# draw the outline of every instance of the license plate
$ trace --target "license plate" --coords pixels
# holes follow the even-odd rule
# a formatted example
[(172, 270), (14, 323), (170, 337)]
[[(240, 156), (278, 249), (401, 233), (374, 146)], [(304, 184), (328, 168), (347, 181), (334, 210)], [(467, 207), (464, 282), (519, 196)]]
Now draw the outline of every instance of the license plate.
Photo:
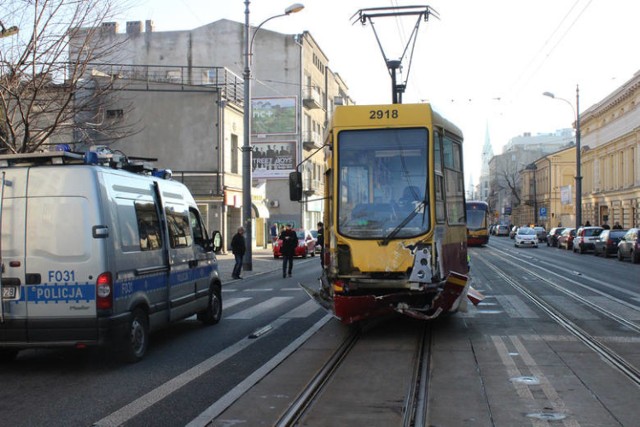
[(2, 298), (5, 299), (16, 299), (17, 297), (17, 287), (13, 286), (3, 286), (2, 289)]

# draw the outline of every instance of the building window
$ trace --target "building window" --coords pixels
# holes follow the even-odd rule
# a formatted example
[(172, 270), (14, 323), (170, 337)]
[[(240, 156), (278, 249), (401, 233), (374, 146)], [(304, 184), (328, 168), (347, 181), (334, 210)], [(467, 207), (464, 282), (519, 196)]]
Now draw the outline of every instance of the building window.
[(232, 133), (231, 138), (231, 173), (235, 173), (236, 175), (239, 171), (238, 164), (238, 153), (239, 149), (238, 144), (238, 136)]
[(122, 118), (124, 114), (123, 109), (113, 109), (111, 110), (107, 110), (106, 113), (107, 118), (112, 119), (118, 118)]

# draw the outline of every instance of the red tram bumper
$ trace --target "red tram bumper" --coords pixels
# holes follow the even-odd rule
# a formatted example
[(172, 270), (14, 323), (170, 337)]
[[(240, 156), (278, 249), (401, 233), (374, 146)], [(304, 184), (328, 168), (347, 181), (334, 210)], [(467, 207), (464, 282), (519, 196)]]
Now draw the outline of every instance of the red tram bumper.
[(305, 288), (308, 294), (322, 306), (331, 312), (346, 325), (370, 318), (396, 312), (412, 317), (426, 320), (435, 318), (444, 313), (457, 311), (465, 295), (476, 305), (484, 298), (481, 294), (469, 286), (467, 276), (452, 272), (440, 288), (427, 291), (404, 291), (382, 295), (353, 295), (335, 294), (332, 299), (323, 290), (315, 291)]

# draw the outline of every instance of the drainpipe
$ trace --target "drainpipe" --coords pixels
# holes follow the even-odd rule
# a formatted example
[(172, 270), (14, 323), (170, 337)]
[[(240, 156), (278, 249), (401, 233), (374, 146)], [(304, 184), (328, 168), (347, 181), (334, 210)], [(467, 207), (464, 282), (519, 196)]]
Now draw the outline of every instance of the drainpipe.
[[(294, 39), (299, 47), (299, 62), (300, 66), (299, 81), (299, 98), (300, 102), (299, 109), (296, 114), (299, 115), (297, 119), (299, 124), (298, 129), (297, 140), (298, 152), (300, 155), (300, 160), (298, 163), (304, 159), (304, 152), (302, 144), (302, 128), (303, 124), (302, 121), (304, 105), (303, 101), (304, 91), (303, 87), (304, 77), (303, 48), (303, 38), (304, 34), (299, 34), (296, 40)], [(300, 227), (305, 229), (304, 219), (305, 221), (305, 208), (307, 204), (307, 200), (308, 196), (305, 195), (302, 203), (300, 203)]]

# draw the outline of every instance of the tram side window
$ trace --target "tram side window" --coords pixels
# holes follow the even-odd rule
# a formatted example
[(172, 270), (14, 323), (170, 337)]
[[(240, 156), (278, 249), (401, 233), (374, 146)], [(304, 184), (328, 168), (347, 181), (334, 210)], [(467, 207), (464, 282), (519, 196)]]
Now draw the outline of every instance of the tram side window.
[(442, 174), (442, 151), (441, 147), (442, 141), (442, 132), (435, 132), (434, 149), (434, 158), (435, 180), (435, 194), (436, 202), (435, 206), (436, 210), (436, 223), (445, 223), (444, 190), (444, 178)]
[(446, 206), (447, 216), (449, 224), (463, 224), (465, 220), (464, 191), (464, 180), (462, 168), (462, 153), (461, 144), (453, 139), (452, 136), (445, 135), (443, 139), (443, 147), (445, 175), (446, 201)]

